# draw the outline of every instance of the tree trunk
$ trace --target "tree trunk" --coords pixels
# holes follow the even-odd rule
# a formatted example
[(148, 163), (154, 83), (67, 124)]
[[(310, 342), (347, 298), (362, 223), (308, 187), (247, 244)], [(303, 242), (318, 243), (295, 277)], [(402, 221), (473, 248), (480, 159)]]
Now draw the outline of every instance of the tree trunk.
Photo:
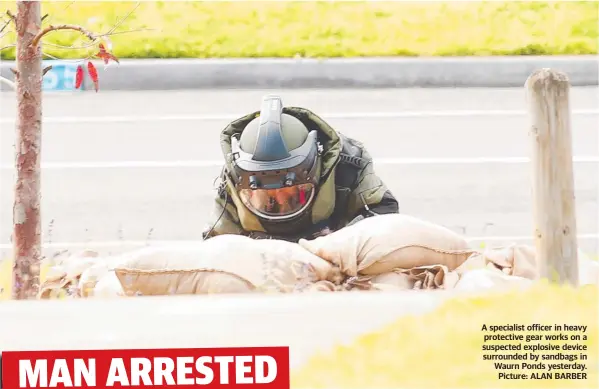
[(34, 298), (39, 288), (39, 280), (41, 253), (40, 176), (42, 82), (41, 43), (35, 47), (30, 46), (32, 40), (41, 30), (41, 6), (39, 1), (17, 1), (18, 12), (16, 16), (17, 32), (16, 55), (16, 93), (18, 110), (16, 124), (15, 161), (17, 173), (13, 211), (13, 221), (14, 225), (13, 238), (14, 260), (12, 298), (20, 300)]

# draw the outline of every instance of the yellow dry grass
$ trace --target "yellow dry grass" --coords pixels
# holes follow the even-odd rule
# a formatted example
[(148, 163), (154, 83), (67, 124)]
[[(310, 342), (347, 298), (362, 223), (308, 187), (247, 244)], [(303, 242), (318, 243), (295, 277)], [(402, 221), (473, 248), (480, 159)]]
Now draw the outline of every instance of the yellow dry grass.
[[(405, 317), (375, 333), (360, 337), (351, 345), (338, 347), (328, 354), (317, 355), (299, 370), (292, 373), (292, 387), (297, 389), (304, 388), (336, 388), (341, 389), (380, 388), (599, 388), (598, 324), (599, 302), (597, 286), (589, 286), (578, 289), (553, 286), (542, 283), (525, 292), (509, 292), (482, 297), (462, 298), (450, 301), (434, 312), (419, 317)], [(485, 361), (482, 356), (483, 334), (482, 325), (535, 324), (547, 325), (587, 325), (586, 340), (574, 341), (534, 341), (528, 344), (536, 343), (560, 345), (579, 343), (587, 346), (587, 360), (577, 362), (587, 364), (587, 380), (559, 380), (555, 379), (535, 380), (498, 380), (498, 372), (491, 361)], [(579, 351), (560, 351), (556, 353), (580, 355)], [(507, 370), (516, 373), (543, 372), (533, 369), (527, 371)], [(486, 344), (506, 344), (511, 342), (497, 341)], [(546, 364), (565, 362), (564, 361), (540, 361)], [(537, 354), (555, 354), (556, 352), (537, 352)], [(505, 361), (505, 363), (521, 363), (524, 361)], [(525, 331), (519, 333), (526, 335), (534, 332)], [(558, 334), (555, 330), (543, 334)], [(562, 332), (570, 335), (574, 332)], [(500, 351), (504, 354), (510, 351)]]

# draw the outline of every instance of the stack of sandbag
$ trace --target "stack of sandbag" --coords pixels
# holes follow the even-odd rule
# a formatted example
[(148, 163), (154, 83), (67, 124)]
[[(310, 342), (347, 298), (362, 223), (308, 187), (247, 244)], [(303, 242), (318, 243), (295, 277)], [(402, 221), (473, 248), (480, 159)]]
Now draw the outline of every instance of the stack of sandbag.
[(94, 263), (86, 262), (87, 266), (79, 265), (78, 290), (77, 297), (110, 297), (145, 295), (213, 294), (218, 293), (285, 293), (315, 291), (335, 291), (342, 282), (341, 273), (336, 266), (309, 252), (296, 244), (279, 240), (254, 240), (247, 237), (235, 235), (221, 235), (202, 242), (191, 244), (176, 244), (165, 246), (146, 247), (112, 257), (102, 258), (94, 258)]
[[(534, 246), (516, 244), (506, 247), (478, 250), (471, 248), (465, 238), (447, 228), (408, 215), (390, 214), (365, 219), (351, 226), (311, 241), (302, 240), (298, 243), (307, 250), (340, 267), (343, 273), (351, 277), (346, 283), (346, 289), (377, 290), (434, 289), (486, 289), (507, 286), (528, 286), (539, 277)], [(599, 284), (599, 263), (592, 261), (579, 251), (579, 262), (580, 284)]]
[(390, 214), (368, 218), (331, 234), (311, 240), (300, 240), (299, 244), (310, 252), (339, 267), (344, 274), (354, 278), (349, 280), (349, 285), (353, 284), (361, 287), (366, 284), (366, 289), (385, 289), (389, 287), (403, 289), (423, 289), (452, 288), (460, 277), (453, 271), (464, 263), (476, 250), (471, 248), (465, 238), (447, 228), (411, 216), (400, 214)]

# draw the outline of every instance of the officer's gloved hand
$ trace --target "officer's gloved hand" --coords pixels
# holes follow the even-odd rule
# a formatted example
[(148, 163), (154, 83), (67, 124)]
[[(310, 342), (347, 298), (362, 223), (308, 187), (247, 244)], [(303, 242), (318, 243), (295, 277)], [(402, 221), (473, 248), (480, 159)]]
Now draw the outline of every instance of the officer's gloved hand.
[(360, 221), (366, 218), (362, 215), (359, 215), (350, 221), (346, 226), (347, 227), (348, 227), (355, 224)]
[(315, 238), (325, 236), (331, 234), (333, 231), (328, 227), (326, 227), (322, 229), (315, 233), (314, 233), (312, 237)]
[(202, 229), (201, 237), (202, 235), (202, 240), (206, 240), (210, 238), (209, 234), (213, 231), (212, 230), (211, 226), (205, 226), (203, 230)]
[(261, 239), (280, 239), (279, 237), (274, 235), (269, 234), (262, 232), (254, 231), (252, 232), (251, 232), (247, 235), (249, 238), (258, 240)]

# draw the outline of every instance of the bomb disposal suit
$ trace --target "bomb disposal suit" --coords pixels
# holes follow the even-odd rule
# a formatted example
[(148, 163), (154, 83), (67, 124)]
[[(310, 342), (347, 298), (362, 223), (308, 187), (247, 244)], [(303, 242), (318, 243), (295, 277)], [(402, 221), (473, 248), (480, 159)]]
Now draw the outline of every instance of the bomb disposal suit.
[(297, 242), (300, 238), (311, 239), (339, 229), (370, 216), (399, 212), (398, 202), (380, 178), (375, 174), (370, 155), (361, 143), (337, 132), (321, 118), (309, 110), (297, 107), (284, 107), (281, 99), (276, 96), (265, 96), (259, 112), (253, 112), (230, 123), (221, 133), (221, 146), (225, 161), (216, 198), (214, 217), (203, 232), (204, 239), (223, 234), (245, 235), (254, 238), (273, 238)]

